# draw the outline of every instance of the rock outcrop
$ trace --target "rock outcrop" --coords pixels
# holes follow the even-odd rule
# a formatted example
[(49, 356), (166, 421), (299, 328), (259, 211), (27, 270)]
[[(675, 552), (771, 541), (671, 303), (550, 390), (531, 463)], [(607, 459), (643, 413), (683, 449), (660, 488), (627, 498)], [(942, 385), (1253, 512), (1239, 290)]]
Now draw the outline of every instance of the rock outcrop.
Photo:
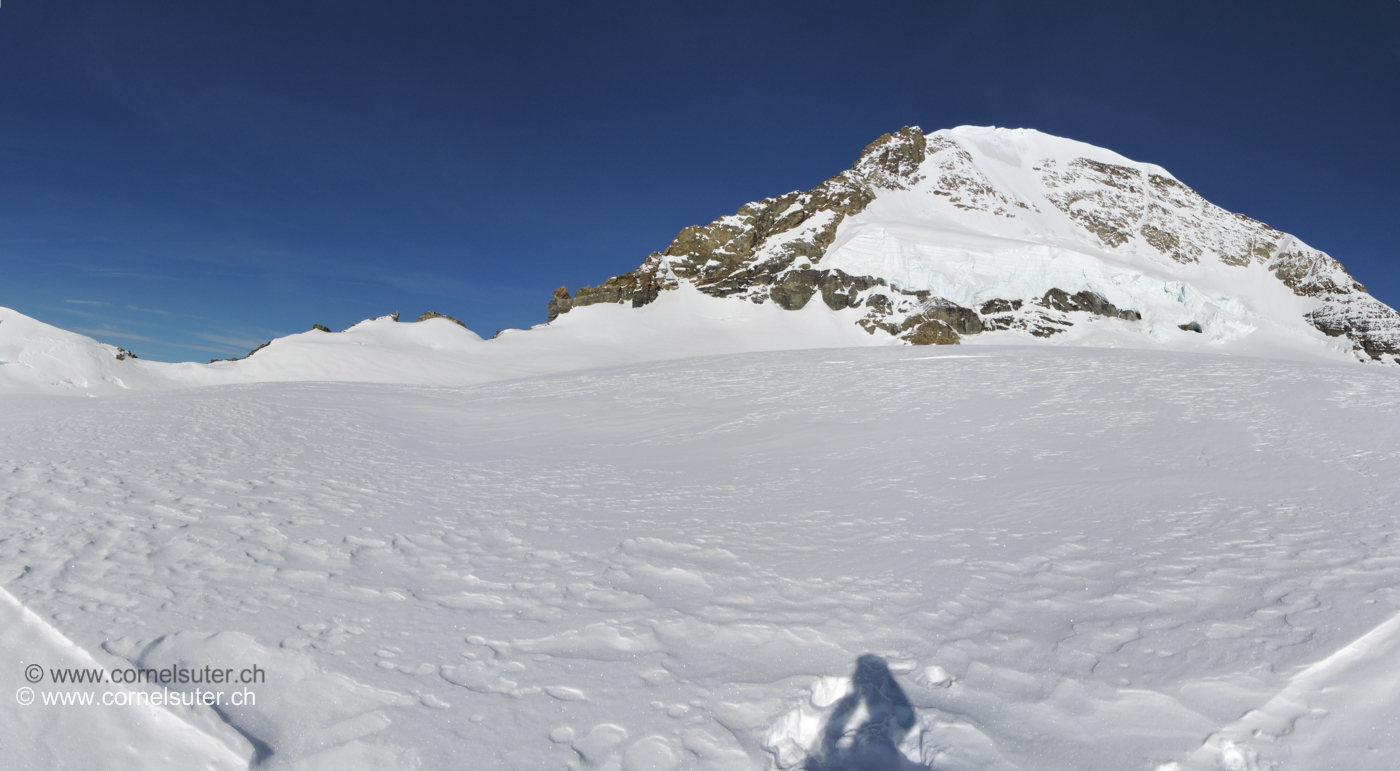
[(268, 341), (263, 343), (252, 349), (248, 353), (241, 357), (218, 359), (210, 359), (210, 364), (221, 362), (232, 362), (241, 361), (247, 359), (255, 354), (271, 345), (272, 341)]
[[(918, 128), (907, 127), (871, 142), (853, 167), (810, 191), (793, 193), (745, 205), (735, 214), (705, 225), (685, 228), (664, 252), (652, 253), (638, 269), (609, 279), (601, 285), (581, 287), (572, 297), (564, 286), (556, 290), (546, 309), (549, 321), (576, 307), (607, 302), (644, 306), (683, 280), (716, 297), (741, 297), (756, 303), (772, 302), (787, 310), (801, 309), (817, 294), (833, 310), (861, 306), (872, 289), (881, 288), (875, 307), (889, 311), (874, 313), (868, 329), (882, 328), (916, 342), (956, 343), (958, 333), (940, 317), (940, 310), (922, 307), (930, 300), (926, 293), (905, 292), (876, 277), (852, 277), (839, 270), (819, 270), (814, 267), (830, 245), (843, 218), (863, 210), (881, 189), (905, 189), (922, 178), (918, 170), (927, 152), (925, 136)], [(935, 324), (946, 330), (934, 333)]]
[(461, 326), (465, 329), (466, 325), (456, 318), (431, 310), (429, 310), (420, 315), (415, 322), (421, 322), (435, 318), (441, 318)]

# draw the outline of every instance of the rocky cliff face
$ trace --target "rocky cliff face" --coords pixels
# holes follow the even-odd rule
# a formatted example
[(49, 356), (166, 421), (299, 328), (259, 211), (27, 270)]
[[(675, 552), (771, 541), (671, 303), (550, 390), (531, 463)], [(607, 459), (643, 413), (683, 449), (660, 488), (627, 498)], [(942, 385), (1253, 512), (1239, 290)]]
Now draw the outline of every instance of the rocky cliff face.
[(812, 268), (830, 246), (838, 225), (848, 215), (863, 210), (875, 195), (876, 188), (904, 189), (917, 175), (926, 151), (925, 137), (920, 130), (908, 128), (881, 137), (865, 149), (855, 166), (810, 191), (793, 193), (745, 205), (736, 213), (706, 225), (686, 227), (663, 253), (653, 253), (637, 270), (612, 278), (598, 286), (581, 288), (572, 298), (562, 286), (548, 305), (549, 319), (573, 308), (601, 302), (629, 302), (636, 308), (653, 301), (662, 290), (674, 288), (680, 280), (690, 281), (707, 294), (719, 297), (740, 296), (760, 303), (770, 300), (789, 310), (801, 309), (818, 291), (832, 308), (847, 307), (859, 292), (884, 283), (871, 278), (861, 282), (838, 271), (818, 271)]
[(914, 344), (952, 344), (969, 335), (1003, 332), (1050, 338), (1077, 325), (1110, 319), (1156, 337), (1187, 332), (1224, 336), (1248, 335), (1262, 323), (1305, 323), (1327, 336), (1347, 339), (1359, 358), (1395, 360), (1400, 351), (1400, 314), (1368, 295), (1336, 260), (1267, 225), (1215, 206), (1160, 168), (1130, 161), (1106, 150), (1025, 130), (961, 128), (929, 134), (908, 126), (871, 142), (852, 167), (815, 188), (747, 204), (731, 215), (683, 230), (665, 251), (651, 254), (637, 269), (572, 294), (561, 286), (548, 305), (549, 318), (595, 303), (626, 303), (640, 308), (685, 281), (706, 294), (801, 309), (818, 296), (830, 310), (859, 309), (858, 324), (872, 334), (887, 334)]

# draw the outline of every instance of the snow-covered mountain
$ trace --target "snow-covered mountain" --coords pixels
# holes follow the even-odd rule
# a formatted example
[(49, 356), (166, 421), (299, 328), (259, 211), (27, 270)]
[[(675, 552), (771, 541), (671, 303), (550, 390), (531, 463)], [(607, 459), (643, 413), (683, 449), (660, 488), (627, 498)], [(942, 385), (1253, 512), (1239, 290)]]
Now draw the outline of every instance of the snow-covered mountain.
[(1082, 344), (1178, 347), (1197, 333), (1216, 345), (1239, 341), (1259, 353), (1340, 349), (1365, 360), (1395, 361), (1400, 349), (1400, 314), (1369, 295), (1336, 260), (1280, 230), (1213, 205), (1158, 166), (1132, 161), (1108, 150), (1030, 130), (964, 127), (927, 134), (908, 126), (871, 142), (852, 168), (814, 188), (744, 205), (736, 214), (683, 230), (664, 252), (654, 253), (636, 270), (570, 295), (562, 286), (549, 304), (550, 318), (596, 303), (628, 303), (639, 308), (687, 285), (716, 298), (737, 298), (792, 310), (804, 308), (818, 295), (830, 310), (857, 309), (856, 323), (869, 333), (915, 343), (1024, 342), (1040, 338)]
[(665, 251), (651, 254), (638, 269), (571, 294), (557, 289), (544, 324), (484, 339), (448, 317), (430, 312), (411, 323), (394, 315), (367, 320), (339, 333), (321, 327), (272, 341), (239, 360), (173, 364), (138, 360), (128, 352), (0, 308), (0, 390), (61, 390), (94, 393), (272, 381), (346, 381), (451, 386), (612, 365), (741, 352), (918, 344), (1044, 344), (1157, 349), (1335, 361), (1400, 361), (1400, 314), (1365, 292), (1336, 260), (1279, 230), (1214, 206), (1159, 167), (1131, 161), (1107, 150), (1029, 130), (964, 127), (927, 134), (908, 127), (869, 144), (853, 167), (815, 188), (744, 205), (736, 214), (683, 230)]

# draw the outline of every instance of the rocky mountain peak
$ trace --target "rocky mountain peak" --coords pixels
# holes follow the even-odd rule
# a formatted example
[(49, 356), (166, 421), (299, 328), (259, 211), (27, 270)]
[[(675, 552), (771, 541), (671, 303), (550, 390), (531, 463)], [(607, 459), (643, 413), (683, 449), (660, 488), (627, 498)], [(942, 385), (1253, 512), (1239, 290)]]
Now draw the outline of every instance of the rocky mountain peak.
[(869, 186), (874, 188), (907, 189), (908, 185), (921, 179), (920, 170), (927, 154), (927, 141), (920, 127), (905, 127), (896, 132), (883, 135), (868, 145), (852, 168), (852, 172)]
[(1031, 131), (964, 127), (927, 134), (917, 127), (905, 127), (870, 142), (851, 168), (814, 187), (746, 204), (733, 214), (682, 230), (665, 250), (651, 254), (638, 269), (570, 294), (561, 286), (549, 303), (549, 318), (595, 303), (646, 305), (685, 282), (707, 295), (801, 310), (818, 294), (829, 310), (846, 313), (871, 335), (885, 334), (913, 344), (952, 344), (969, 335), (992, 333), (1048, 339), (1103, 318), (1160, 341), (1188, 329), (1212, 339), (1234, 339), (1268, 325), (1313, 335), (1313, 339), (1346, 338), (1360, 358), (1393, 360), (1400, 351), (1400, 314), (1369, 296), (1336, 260), (1257, 220), (1215, 206), (1160, 167), (1134, 162), (1108, 150)]

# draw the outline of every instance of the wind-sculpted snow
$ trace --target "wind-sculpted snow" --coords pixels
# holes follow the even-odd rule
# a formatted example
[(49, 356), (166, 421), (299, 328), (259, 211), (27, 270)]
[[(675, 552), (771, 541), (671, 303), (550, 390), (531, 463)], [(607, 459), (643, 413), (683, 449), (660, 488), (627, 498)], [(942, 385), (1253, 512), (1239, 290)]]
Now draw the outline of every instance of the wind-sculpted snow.
[[(830, 309), (864, 308), (861, 326), (873, 335), (918, 343), (954, 343), (970, 335), (988, 333), (999, 342), (1047, 338), (1098, 322), (1093, 313), (1056, 308), (1046, 293), (1093, 294), (1137, 315), (1129, 325), (1102, 325), (1062, 338), (1078, 344), (1111, 345), (1127, 329), (1169, 349), (1185, 330), (1218, 342), (1258, 336), (1301, 352), (1330, 347), (1326, 337), (1339, 338), (1356, 358), (1394, 362), (1400, 351), (1400, 314), (1371, 297), (1335, 259), (1268, 225), (1213, 205), (1158, 166), (1134, 162), (1108, 150), (1031, 131), (965, 127), (925, 134), (907, 126), (870, 144), (851, 169), (813, 189), (746, 204), (734, 215), (684, 230), (664, 252), (652, 254), (639, 269), (570, 295), (561, 287), (548, 307), (550, 320), (575, 307), (623, 301), (640, 308), (685, 282), (710, 295), (801, 309), (817, 294)], [(988, 311), (993, 308), (1015, 305), (1014, 313)]]
[[(1400, 690), (1393, 621), (1400, 612), (1400, 543), (1392, 537), (1400, 488), (1400, 378), (1389, 368), (1176, 353), (1036, 347), (882, 348), (753, 354), (657, 363), (447, 388), (357, 384), (250, 384), (78, 399), (33, 395), (0, 396), (0, 585), (34, 615), (24, 655), (68, 661), (33, 640), (67, 638), (105, 666), (261, 665), (269, 675), (253, 709), (181, 712), (169, 735), (199, 729), (184, 745), (266, 768), (736, 769), (867, 768), (876, 761), (937, 769), (1383, 769), (1398, 749), (1386, 700)], [(153, 734), (117, 710), (20, 715), (55, 726), (44, 747), (57, 755), (89, 748), (63, 720), (82, 720), (93, 737), (129, 733), (132, 748)], [(14, 710), (0, 711), (0, 768), (32, 766), (14, 759)]]

